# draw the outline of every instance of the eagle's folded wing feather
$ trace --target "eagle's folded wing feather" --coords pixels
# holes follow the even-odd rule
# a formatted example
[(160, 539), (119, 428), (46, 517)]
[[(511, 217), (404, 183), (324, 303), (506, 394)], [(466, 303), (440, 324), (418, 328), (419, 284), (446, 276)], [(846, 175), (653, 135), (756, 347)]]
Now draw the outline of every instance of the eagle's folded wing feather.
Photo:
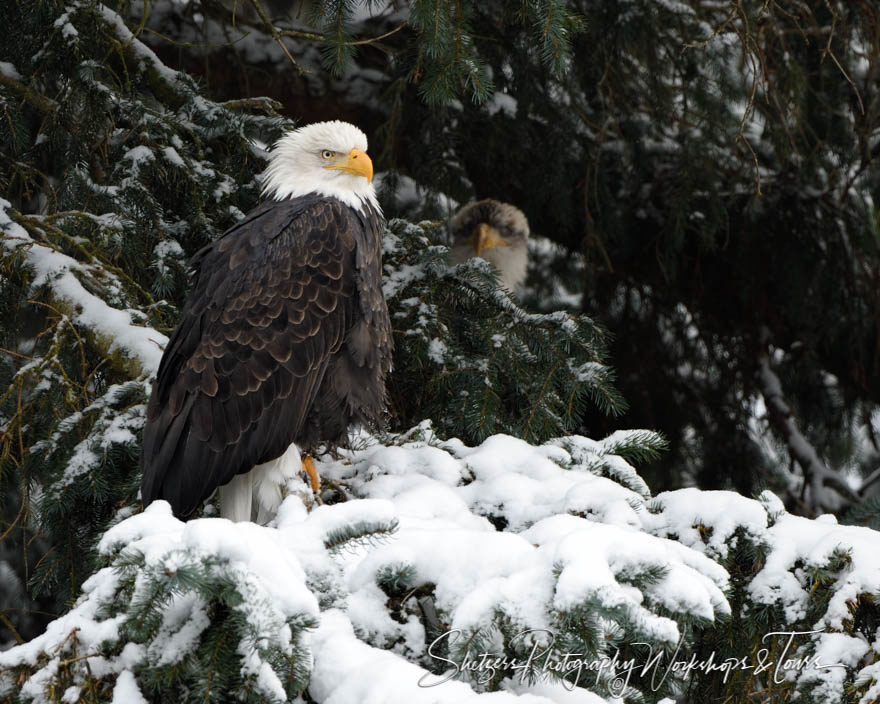
[(279, 456), (297, 435), (323, 378), (329, 360), (343, 342), (358, 308), (355, 253), (357, 220), (339, 202), (323, 199), (300, 199), (263, 205), (227, 234), (195, 255), (196, 283), (161, 364), (149, 406), (142, 458), (144, 504), (160, 497), (169, 501), (176, 515), (188, 516), (219, 486), (256, 465)]

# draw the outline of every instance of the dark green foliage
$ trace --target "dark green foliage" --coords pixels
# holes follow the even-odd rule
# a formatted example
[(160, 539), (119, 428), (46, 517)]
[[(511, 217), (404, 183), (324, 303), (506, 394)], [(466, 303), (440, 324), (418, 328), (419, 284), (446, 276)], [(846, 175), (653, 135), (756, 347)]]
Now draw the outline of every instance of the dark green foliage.
[(255, 175), (265, 163), (251, 141), (256, 135), (269, 142), (281, 129), (270, 100), (247, 101), (227, 107), (204, 98), (193, 80), (162, 65), (111, 10), (96, 2), (41, 2), (3, 2), (3, 18), (13, 28), (0, 38), (0, 59), (11, 65), (18, 79), (4, 74), (0, 87), (3, 115), (0, 142), (0, 228), (2, 232), (0, 356), (0, 488), (7, 497), (0, 528), (6, 547), (42, 602), (29, 604), (21, 594), (22, 623), (29, 607), (51, 613), (72, 600), (92, 568), (92, 545), (119, 507), (134, 502), (139, 484), (136, 468), (149, 374), (154, 373), (159, 351), (147, 328), (170, 332), (187, 288), (185, 262), (194, 251), (217, 236), (256, 203), (259, 188)]
[[(755, 644), (766, 633), (784, 628), (785, 620), (782, 610), (778, 605), (756, 608), (748, 594), (748, 587), (763, 565), (769, 551), (769, 546), (752, 538), (743, 528), (738, 528), (729, 542), (731, 547), (725, 559), (718, 560), (729, 571), (731, 587), (728, 596), (731, 607), (730, 619), (717, 628), (710, 628), (698, 630), (692, 650), (699, 658), (704, 659), (714, 652), (716, 660), (721, 661), (728, 657), (739, 658), (750, 655), (757, 649)], [(689, 700), (695, 701), (710, 700), (732, 691), (745, 692), (760, 691), (767, 685), (763, 679), (752, 684), (751, 671), (740, 669), (731, 672), (727, 684), (718, 678), (693, 678), (686, 689)]]
[[(440, 434), (474, 442), (503, 431), (534, 442), (577, 431), (601, 437), (625, 408), (607, 363), (609, 339), (595, 319), (616, 332), (613, 354), (631, 408), (622, 425), (663, 428), (673, 447), (655, 487), (695, 480), (705, 487), (790, 486), (789, 468), (755, 442), (756, 360), (769, 351), (800, 427), (833, 468), (852, 466), (858, 443), (840, 434), (866, 426), (876, 405), (877, 217), (869, 197), (880, 185), (876, 163), (876, 10), (870, 3), (730, 4), (534, 0), (527, 2), (412, 2), (396, 18), (356, 24), (358, 0), (314, 3), (309, 32), (281, 12), (276, 28), (246, 7), (222, 49), (192, 41), (175, 14), (230, 20), (241, 3), (205, 2), (140, 4), (6, 0), (0, 6), (11, 30), (0, 36), (0, 224), (3, 252), (0, 274), (0, 568), (15, 594), (1, 601), (0, 643), (43, 630), (35, 611), (66, 610), (96, 566), (105, 587), (96, 620), (120, 619), (120, 638), (101, 645), (106, 659), (118, 658), (127, 641), (155, 651), (137, 667), (137, 684), (156, 701), (265, 700), (252, 671), (243, 676), (241, 642), (279, 674), (290, 698), (301, 692), (309, 676), (301, 632), (316, 624), (308, 617), (287, 617), (295, 648), (262, 638), (245, 614), (243, 575), (227, 559), (180, 549), (153, 563), (142, 553), (122, 551), (96, 564), (95, 539), (106, 527), (136, 511), (138, 437), (154, 355), (137, 342), (147, 330), (171, 331), (188, 285), (185, 261), (257, 203), (264, 150), (283, 128), (271, 100), (251, 98), (221, 104), (205, 96), (261, 94), (262, 82), (241, 89), (210, 57), (245, 56), (239, 35), (259, 32), (276, 51), (283, 31), (296, 58), (317, 47), (312, 76), (299, 76), (284, 56), (283, 82), (312, 91), (290, 111), (305, 119), (348, 117), (369, 131), (376, 164), (430, 188), (416, 209), (437, 217), (445, 198), (499, 197), (525, 209), (535, 231), (583, 254), (584, 316), (547, 312), (552, 281), (540, 281), (533, 314), (498, 291), (491, 272), (476, 261), (451, 269), (436, 228), (393, 222), (385, 258), (398, 347), (390, 390), (395, 428), (431, 417)], [(727, 537), (723, 556), (708, 547), (719, 526), (699, 524), (704, 549), (730, 574), (731, 617), (708, 624), (686, 613), (671, 613), (651, 595), (666, 568), (643, 564), (613, 571), (620, 588), (640, 590), (646, 610), (677, 622), (688, 654), (737, 657), (755, 652), (768, 630), (811, 627), (823, 618), (854, 558), (842, 548), (821, 564), (799, 560), (790, 572), (806, 595), (804, 617), (792, 621), (781, 602), (755, 603), (748, 589), (770, 556), (771, 546), (742, 529)], [(634, 612), (596, 597), (562, 611), (546, 605), (556, 653), (621, 654), (643, 661), (632, 641), (645, 640), (668, 656), (673, 647), (646, 630)], [(648, 498), (648, 486), (625, 461), (653, 460), (666, 446), (658, 433), (630, 430), (587, 448), (571, 437), (558, 441), (581, 471), (594, 472)], [(393, 622), (420, 620), (430, 641), (450, 622), (432, 582), (420, 583), (415, 567), (395, 562), (375, 574)], [(646, 702), (668, 695), (699, 702), (749, 696), (787, 702), (795, 689), (738, 672), (731, 678), (669, 679), (659, 690), (635, 683)], [(91, 701), (110, 701), (116, 676), (94, 677), (74, 633), (63, 647), (16, 671), (16, 683), (55, 667), (53, 698), (75, 683)], [(497, 608), (488, 627), (476, 629), (457, 645), (527, 657), (516, 615)], [(347, 524), (324, 537), (330, 554), (391, 539), (395, 521)], [(857, 594), (842, 630), (874, 643), (879, 622), (875, 594)], [(345, 607), (346, 589), (332, 564), (304, 577), (322, 609)], [(192, 646), (161, 660), (171, 606), (198, 632)], [(204, 67), (206, 87), (164, 67), (141, 42), (147, 39), (183, 68)], [(172, 21), (174, 44), (141, 31), (156, 18)], [(370, 94), (348, 90), (363, 67), (378, 70)], [(851, 521), (870, 525), (880, 511), (870, 500), (850, 513)], [(47, 277), (39, 265), (51, 258), (66, 274)], [(403, 639), (383, 644), (416, 659)], [(111, 328), (105, 325), (112, 310), (128, 317)], [(798, 690), (805, 702), (820, 699), (807, 685)], [(814, 511), (824, 499), (811, 496), (800, 508)], [(496, 530), (510, 528), (500, 514), (491, 517)], [(323, 84), (319, 64), (336, 75)], [(479, 685), (497, 690), (500, 676)]]
[[(161, 560), (148, 561), (141, 552), (125, 550), (105, 560), (107, 566), (93, 577), (98, 589), (91, 595), (95, 624), (101, 623), (108, 638), (96, 654), (90, 642), (91, 632), (81, 634), (74, 628), (60, 647), (42, 655), (42, 660), (63, 657), (46, 688), (62, 693), (74, 686), (90, 693), (91, 701), (110, 701), (114, 694), (121, 661), (136, 674), (142, 695), (153, 701), (164, 701), (173, 691), (176, 702), (243, 701), (262, 704), (279, 699), (269, 694), (258, 667), (260, 662), (267, 662), (284, 686), (289, 701), (306, 687), (312, 660), (303, 634), (318, 624), (307, 615), (293, 616), (267, 630), (271, 606), (256, 600), (248, 574), (227, 560), (183, 548), (166, 554)], [(118, 629), (106, 627), (116, 621)], [(84, 654), (92, 656), (90, 665)], [(264, 608), (259, 617), (252, 615)]]
[[(119, 567), (121, 587), (115, 609), (109, 609), (108, 616), (125, 613), (127, 617), (120, 631), (122, 642), (142, 643), (147, 645), (169, 635), (161, 632), (166, 611), (174, 598), (185, 599), (191, 612), (187, 618), (176, 615), (180, 630), (188, 625), (187, 621), (208, 617), (194, 644), (174, 658), (163, 657), (160, 652), (154, 653), (154, 661), (139, 669), (138, 675), (145, 691), (162, 698), (168, 691), (187, 692), (187, 701), (225, 701), (228, 697), (243, 694), (246, 701), (267, 702), (266, 695), (255, 688), (257, 672), (244, 676), (240, 655), (230, 644), (242, 642), (253, 643), (262, 659), (270, 663), (287, 687), (288, 698), (298, 695), (307, 684), (309, 655), (306, 645), (298, 638), (290, 653), (283, 652), (277, 643), (266, 642), (266, 634), (258, 632), (241, 607), (247, 596), (242, 594), (241, 578), (222, 561), (212, 557), (178, 555), (167, 558), (184, 561), (173, 570), (160, 566), (145, 567), (143, 556), (124, 556), (126, 564)], [(309, 619), (290, 619), (287, 624), (296, 635), (318, 625)], [(135, 578), (141, 583), (139, 593), (135, 589)]]
[[(880, 182), (875, 136), (880, 116), (876, 81), (880, 16), (873, 2), (726, 3), (577, 0), (454, 2), (439, 0), (398, 3), (396, 13), (380, 13), (378, 4), (353, 0), (314, 4), (320, 11), (307, 22), (283, 3), (274, 3), (277, 29), (290, 32), (289, 50), (305, 65), (318, 49), (347, 80), (333, 81), (315, 75), (284, 85), (288, 102), (313, 120), (351, 113), (368, 131), (379, 168), (393, 172), (385, 179), (387, 213), (411, 218), (444, 216), (442, 193), (461, 203), (488, 196), (516, 204), (528, 215), (532, 230), (586, 257), (579, 281), (584, 312), (615, 333), (610, 356), (622, 371), (620, 390), (630, 403), (625, 426), (656, 428), (670, 440), (670, 451), (645, 476), (657, 490), (690, 484), (753, 493), (766, 485), (786, 494), (786, 505), (816, 514), (858, 501), (828, 483), (811, 496), (808, 468), (778, 460), (791, 451), (777, 422), (756, 417), (764, 395), (755, 360), (769, 348), (775, 355), (784, 393), (802, 434), (832, 471), (873, 472), (858, 462), (864, 445), (879, 446), (870, 419), (880, 400), (877, 343), (878, 221), (875, 202)], [(266, 75), (289, 75), (289, 60), (254, 67), (227, 60), (231, 49), (218, 48), (204, 57), (205, 76), (215, 90), (247, 92)], [(423, 188), (417, 203), (400, 203), (389, 192), (404, 174)], [(590, 414), (584, 430), (605, 435), (618, 421)], [(229, 17), (203, 1), (203, 14), (229, 30)], [(185, 25), (206, 40), (212, 23)], [(540, 310), (547, 281), (537, 281)], [(805, 495), (788, 488), (804, 481)], [(317, 83), (323, 100), (311, 100)]]
[(667, 448), (667, 444), (664, 438), (656, 433), (649, 431), (629, 431), (619, 435), (615, 435), (605, 441), (604, 446), (605, 454), (619, 456), (631, 464), (637, 465), (653, 461), (660, 457)]
[[(748, 494), (768, 483), (781, 491), (789, 478), (766, 448), (777, 428), (758, 426), (769, 439), (756, 443), (754, 402), (763, 394), (754, 369), (764, 327), (783, 356), (782, 383), (801, 429), (832, 467), (852, 466), (856, 441), (844, 453), (840, 437), (859, 431), (877, 403), (875, 323), (878, 318), (876, 216), (869, 197), (880, 184), (877, 152), (863, 147), (879, 123), (876, 85), (877, 9), (869, 3), (796, 4), (794, 8), (763, 3), (643, 3), (569, 2), (587, 20), (584, 32), (573, 39), (573, 61), (565, 77), (553, 80), (512, 50), (520, 36), (513, 27), (497, 25), (489, 9), (474, 32), (494, 38), (481, 44), (499, 90), (516, 100), (513, 114), (465, 105), (435, 121), (456, 120), (455, 139), (444, 139), (442, 128), (427, 116), (406, 123), (398, 129), (424, 135), (427, 148), (398, 152), (399, 168), (459, 199), (494, 197), (515, 203), (525, 211), (535, 231), (586, 254), (584, 311), (614, 331), (610, 355), (623, 374), (619, 386), (631, 406), (624, 425), (656, 428), (670, 439), (671, 451), (645, 475), (656, 490), (693, 481), (705, 488), (733, 488)], [(419, 166), (436, 145), (457, 157), (471, 188)], [(586, 427), (610, 429), (611, 422), (596, 416)]]
[(880, 530), (880, 496), (875, 496), (868, 499), (862, 504), (852, 507), (849, 512), (845, 515), (843, 522), (856, 525), (863, 525), (872, 528), (876, 530)]
[(432, 243), (433, 230), (392, 220), (385, 248), (386, 290), (395, 336), (394, 373), (390, 383), (390, 400), (395, 423), (403, 427), (419, 416), (431, 418), (441, 435), (458, 437), (473, 445), (495, 433), (507, 433), (535, 443), (569, 433), (578, 427), (590, 403), (605, 413), (620, 413), (625, 406), (622, 398), (613, 385), (613, 370), (604, 363), (606, 333), (589, 318), (559, 311), (551, 314), (529, 314), (498, 287), (492, 271), (485, 261), (474, 259), (450, 269), (445, 246)]
[[(835, 550), (823, 564), (807, 566), (800, 559), (794, 563), (791, 572), (809, 595), (804, 613), (794, 620), (784, 607), (782, 595), (779, 601), (768, 603), (756, 600), (749, 590), (751, 583), (764, 566), (770, 553), (770, 546), (750, 535), (740, 526), (726, 542), (730, 550), (718, 561), (728, 570), (731, 579), (728, 597), (731, 607), (731, 617), (712, 628), (700, 628), (691, 650), (698, 659), (705, 659), (714, 653), (715, 662), (722, 662), (726, 658), (753, 664), (760, 661), (762, 649), (766, 649), (766, 662), (781, 663), (789, 632), (808, 633), (818, 628), (824, 631), (833, 630), (825, 627), (829, 603), (852, 563), (850, 555), (843, 549)], [(806, 702), (819, 704), (826, 701), (827, 690), (811, 690), (819, 685), (774, 681), (775, 668), (769, 667), (760, 672), (739, 667), (731, 670), (726, 683), (721, 678), (705, 677), (692, 678), (686, 690), (687, 701), (709, 701), (732, 692), (770, 702), (789, 702), (795, 689)], [(785, 658), (808, 657), (815, 653), (816, 642), (808, 636), (796, 635)], [(870, 635), (863, 634), (868, 641), (872, 638), (877, 624), (871, 621), (871, 598), (858, 600), (864, 606), (852, 609), (859, 623), (869, 624)], [(844, 633), (857, 631), (852, 623), (845, 623)], [(765, 637), (774, 632), (784, 635)]]
[[(460, 98), (470, 98), (476, 103), (484, 103), (491, 95), (495, 86), (475, 36), (474, 20), (480, 16), (481, 4), (472, 0), (421, 0), (408, 4), (405, 23), (396, 27), (395, 32), (406, 26), (404, 53), (412, 59), (400, 67), (406, 74), (408, 80), (418, 85), (419, 94), (430, 105), (439, 106)], [(501, 21), (520, 28), (529, 39), (527, 46), (539, 47), (536, 57), (555, 75), (561, 75), (566, 68), (571, 51), (571, 39), (583, 26), (564, 0), (541, 0), (537, 2), (510, 3), (499, 13)], [(331, 2), (316, 3), (311, 14), (311, 23), (320, 33), (311, 37), (320, 44), (322, 61), (335, 75), (342, 75), (357, 54), (358, 44), (371, 44), (370, 40), (357, 42), (351, 34), (351, 26), (355, 10), (364, 5), (369, 6), (373, 3), (354, 0), (335, 0)], [(282, 16), (276, 24), (285, 28), (291, 20)]]
[[(777, 422), (757, 417), (764, 395), (755, 360), (769, 348), (778, 358), (783, 391), (804, 436), (832, 471), (874, 471), (859, 465), (860, 448), (879, 446), (870, 419), (880, 401), (877, 282), (879, 257), (876, 200), (880, 179), (875, 139), (880, 113), (876, 83), (880, 14), (870, 0), (795, 3), (607, 2), (601, 0), (453, 2), (438, 0), (397, 4), (398, 12), (362, 19), (365, 1), (326, 2), (306, 33), (296, 14), (277, 6), (277, 26), (292, 31), (291, 51), (305, 62), (316, 47), (347, 63), (348, 81), (304, 80), (290, 87), (289, 101), (314, 119), (352, 113), (368, 129), (379, 167), (413, 178), (424, 190), (416, 217), (438, 217), (442, 193), (461, 203), (490, 196), (524, 209), (534, 231), (586, 257), (580, 283), (584, 312), (615, 333), (610, 356), (622, 371), (620, 389), (631, 405), (625, 426), (656, 428), (669, 438), (671, 451), (646, 476), (657, 489), (693, 484), (752, 493), (766, 485), (786, 494), (786, 505), (813, 514), (859, 501), (827, 484), (810, 496), (810, 469), (778, 459), (792, 453)], [(225, 48), (205, 60), (207, 79), (249, 90), (258, 70), (239, 64), (237, 73), (216, 70)], [(618, 421), (590, 415), (584, 430), (603, 435)], [(413, 217), (413, 206), (388, 199), (388, 214)], [(363, 97), (359, 80), (368, 70), (373, 88)], [(310, 100), (316, 81), (327, 94), (320, 104)], [(259, 68), (285, 76), (290, 64)], [(803, 497), (788, 488), (801, 482), (808, 487)]]

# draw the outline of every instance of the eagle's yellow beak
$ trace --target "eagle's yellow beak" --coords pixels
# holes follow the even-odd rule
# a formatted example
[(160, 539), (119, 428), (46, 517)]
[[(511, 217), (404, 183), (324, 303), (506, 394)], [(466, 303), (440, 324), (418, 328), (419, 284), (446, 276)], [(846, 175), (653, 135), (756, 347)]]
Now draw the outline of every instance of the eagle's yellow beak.
[(341, 170), (356, 175), (365, 177), (370, 184), (373, 177), (373, 167), (371, 159), (364, 151), (357, 149), (352, 149), (348, 156), (348, 160), (343, 163), (325, 166), (324, 168), (334, 170)]
[(496, 230), (486, 223), (480, 223), (475, 229), (473, 235), (473, 246), (476, 256), (480, 257), (482, 252), (497, 246), (508, 246), (508, 243), (499, 236)]

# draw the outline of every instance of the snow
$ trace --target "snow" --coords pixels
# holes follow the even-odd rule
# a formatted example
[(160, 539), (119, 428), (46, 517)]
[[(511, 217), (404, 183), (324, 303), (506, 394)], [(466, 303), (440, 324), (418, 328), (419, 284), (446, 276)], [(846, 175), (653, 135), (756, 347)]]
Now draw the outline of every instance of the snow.
[[(309, 694), (314, 700), (328, 704), (345, 704), (357, 702), (363, 704), (457, 704), (475, 697), (475, 692), (466, 684), (459, 682), (448, 682), (440, 689), (419, 686), (419, 681), (431, 674), (391, 652), (368, 646), (355, 636), (351, 623), (344, 613), (338, 610), (330, 610), (323, 615), (321, 625), (313, 635), (312, 644), (315, 655), (315, 667), (309, 687)], [(510, 696), (511, 704), (519, 699)]]
[(109, 26), (113, 27), (122, 44), (133, 51), (139, 58), (149, 63), (153, 69), (169, 83), (173, 85), (178, 82), (178, 73), (165, 65), (151, 49), (133, 35), (126, 25), (121, 16), (108, 7), (100, 5), (98, 9)]
[(0, 231), (4, 232), (3, 245), (8, 251), (17, 251), (21, 253), (25, 262), (34, 272), (33, 289), (49, 285), (55, 297), (71, 304), (70, 317), (80, 325), (108, 339), (110, 352), (119, 351), (136, 360), (147, 375), (153, 376), (157, 372), (163, 350), (168, 338), (154, 329), (135, 324), (135, 311), (111, 307), (102, 298), (86, 290), (79, 277), (91, 275), (90, 267), (69, 256), (31, 238), (25, 229), (11, 219), (7, 211), (12, 205), (0, 197)]
[(502, 435), (489, 437), (479, 448), (468, 450), (464, 456), (465, 464), (475, 479), (459, 492), (478, 514), (501, 516), (512, 529), (521, 529), (541, 519), (558, 514), (573, 513), (589, 515), (621, 525), (636, 525), (639, 521), (634, 507), (644, 503), (640, 495), (609, 480), (589, 472), (572, 471), (566, 468), (574, 464), (571, 454), (562, 447), (551, 443), (536, 451), (523, 441)]
[[(431, 583), (436, 607), (447, 616), (448, 628), (470, 634), (490, 624), (500, 611), (521, 629), (548, 629), (553, 606), (577, 604), (598, 594), (607, 601), (628, 599), (640, 612), (646, 631), (674, 642), (679, 634), (673, 620), (651, 613), (648, 604), (660, 604), (671, 612), (694, 611), (710, 619), (728, 609), (720, 587), (726, 584), (726, 572), (708, 558), (676, 543), (638, 532), (638, 506), (644, 506), (644, 497), (578, 465), (564, 446), (578, 448), (582, 463), (595, 462), (606, 445), (579, 438), (535, 447), (508, 436), (494, 436), (475, 449), (456, 441), (433, 445), (420, 441), (362, 449), (340, 462), (322, 463), (321, 474), (345, 485), (356, 495), (389, 500), (400, 523), (396, 535), (362, 555), (348, 556), (342, 572), (346, 590), (345, 627), (377, 649), (397, 643), (396, 650), (412, 654), (424, 630), (410, 621), (404, 626), (387, 617), (386, 595), (377, 585), (383, 573), (407, 573), (413, 585)], [(644, 595), (612, 576), (648, 565), (672, 566), (668, 575)], [(311, 696), (365, 697), (361, 690), (342, 693), (333, 684), (315, 683), (321, 676), (321, 649), (314, 642), (316, 663)], [(566, 505), (591, 504), (617, 506), (617, 513), (606, 506), (597, 512), (614, 525), (568, 515)], [(601, 533), (606, 539), (606, 549), (596, 551), (594, 538)], [(507, 521), (507, 530), (500, 533), (488, 519)], [(381, 684), (371, 683), (369, 692), (384, 692)], [(604, 576), (598, 586), (589, 580), (596, 573)], [(554, 570), (564, 565), (558, 581)], [(642, 539), (638, 551), (630, 546)], [(395, 679), (407, 676), (405, 667)], [(421, 701), (419, 691), (411, 699)]]
[[(290, 653), (297, 643), (311, 651), (308, 695), (319, 704), (386, 702), (582, 703), (631, 701), (571, 688), (572, 675), (561, 682), (546, 675), (529, 682), (522, 663), (496, 664), (507, 678), (500, 692), (482, 693), (487, 670), (465, 670), (459, 656), (480, 658), (468, 645), (477, 634), (496, 633), (488, 650), (506, 651), (494, 626), (500, 617), (529, 644), (540, 645), (559, 610), (602, 607), (608, 613), (625, 611), (634, 637), (675, 646), (683, 623), (699, 619), (708, 624), (730, 615), (728, 574), (721, 564), (736, 541), (745, 537), (767, 549), (766, 560), (749, 588), (757, 604), (781, 604), (788, 622), (801, 629), (812, 581), (805, 568), (822, 566), (836, 550), (845, 549), (852, 556), (825, 611), (810, 627), (818, 631), (788, 653), (791, 658), (813, 657), (812, 666), (794, 663), (780, 675), (818, 689), (832, 702), (850, 672), (877, 686), (878, 667), (858, 668), (880, 644), (840, 632), (858, 595), (880, 592), (880, 554), (876, 531), (790, 516), (770, 491), (753, 501), (733, 493), (682, 489), (652, 498), (630, 464), (611, 452), (632, 446), (646, 431), (622, 431), (599, 441), (574, 435), (535, 447), (511, 436), (495, 435), (476, 447), (436, 438), (427, 423), (403, 435), (377, 438), (361, 433), (354, 449), (318, 460), (319, 475), (342, 490), (348, 501), (316, 506), (294, 486), (268, 527), (207, 517), (182, 523), (162, 500), (118, 522), (102, 537), (97, 550), (110, 562), (139, 553), (147, 566), (172, 574), (211, 556), (242, 598), (238, 608), (250, 627), (237, 646), (242, 670), (266, 699), (285, 700), (282, 680), (262, 653), (268, 641)], [(114, 699), (139, 702), (138, 667), (178, 662), (191, 650), (209, 624), (205, 601), (193, 591), (176, 594), (163, 608), (160, 628), (148, 643), (129, 643), (114, 657), (101, 644), (117, 642), (127, 614), (104, 608), (119, 596), (121, 574), (110, 565), (89, 578), (75, 607), (35, 640), (0, 654), (0, 669), (47, 659), (25, 685), (23, 699), (39, 700), (76, 629), (76, 647), (96, 676), (115, 677)], [(396, 525), (394, 533), (338, 545), (339, 531), (354, 525)], [(432, 650), (436, 639), (418, 609), (434, 609), (451, 648), (445, 657)], [(396, 615), (389, 608), (389, 578), (410, 594), (430, 584), (429, 597), (404, 598)], [(598, 672), (577, 671), (581, 685), (603, 686)], [(290, 625), (311, 618), (318, 627), (299, 637)], [(596, 627), (612, 638), (621, 624), (598, 618)], [(146, 586), (139, 577), (132, 600)]]
[[(273, 627), (272, 619), (279, 614), (299, 614), (318, 615), (316, 598), (304, 585), (304, 573), (296, 557), (284, 548), (283, 532), (249, 523), (236, 523), (220, 518), (195, 520), (184, 523), (173, 517), (167, 503), (159, 501), (150, 505), (144, 513), (131, 517), (108, 530), (97, 547), (102, 554), (110, 554), (125, 545), (128, 550), (136, 549), (144, 555), (148, 563), (165, 561), (169, 569), (174, 569), (173, 561), (183, 552), (200, 552), (227, 560), (240, 573), (232, 576), (243, 581), (254, 600), (265, 596), (272, 605), (273, 612), (251, 611), (246, 615), (260, 631)], [(172, 552), (171, 562), (166, 562), (170, 548)]]
[(419, 265), (404, 265), (391, 272), (386, 271), (386, 276), (383, 282), (383, 293), (386, 299), (394, 298), (400, 291), (404, 289), (412, 282), (422, 279), (425, 275), (425, 271), (423, 267)]
[(169, 266), (169, 260), (181, 262), (185, 261), (185, 254), (181, 245), (174, 239), (161, 240), (154, 248), (153, 253), (153, 265), (157, 270), (160, 276), (167, 275)]
[(70, 14), (74, 11), (70, 8), (66, 8), (67, 10), (58, 17), (53, 24), (54, 27), (61, 29), (62, 36), (69, 40), (71, 40), (79, 36), (78, 32), (70, 22)]
[[(843, 696), (843, 687), (848, 676), (848, 670), (856, 668), (863, 657), (870, 652), (871, 648), (864, 640), (841, 633), (826, 633), (821, 636), (812, 657), (816, 659), (816, 667), (804, 667), (798, 685), (806, 687), (812, 686), (811, 695), (829, 704), (846, 701)], [(799, 669), (801, 664), (796, 661), (798, 654), (789, 653), (793, 671)]]
[(67, 688), (61, 698), (61, 701), (71, 704), (76, 704), (79, 698), (80, 693), (83, 688), (76, 686), (72, 686)]
[[(778, 497), (765, 490), (757, 501), (733, 493), (684, 489), (659, 495), (649, 505), (650, 512), (642, 518), (645, 529), (654, 534), (673, 537), (685, 545), (720, 560), (726, 557), (740, 534), (767, 551), (763, 566), (746, 589), (756, 607), (761, 605), (781, 608), (786, 623), (804, 634), (803, 625), (817, 632), (812, 635), (816, 664), (787, 670), (789, 680), (797, 677), (799, 686), (817, 686), (822, 694), (818, 699), (830, 702), (844, 701), (841, 685), (847, 672), (835, 667), (819, 667), (819, 662), (828, 665), (843, 664), (858, 671), (863, 656), (873, 648), (875, 657), (880, 648), (880, 639), (871, 646), (862, 638), (840, 633), (853, 618), (852, 608), (862, 596), (880, 594), (880, 534), (866, 527), (839, 525), (832, 516), (812, 520), (787, 513)], [(832, 557), (846, 554), (845, 567), (832, 575), (833, 586), (831, 598), (817, 610), (814, 593), (819, 585), (811, 570), (825, 569)], [(880, 693), (880, 668), (868, 666), (860, 670), (865, 682), (874, 682), (869, 692)], [(861, 702), (871, 701), (866, 695)]]
[(443, 341), (438, 338), (432, 338), (428, 346), (428, 357), (436, 363), (441, 365), (444, 363), (445, 357), (448, 351), (448, 347)]
[(22, 76), (18, 71), (13, 64), (4, 61), (0, 61), (0, 72), (6, 76), (15, 80), (22, 81)]
[(787, 514), (780, 517), (767, 532), (767, 540), (772, 550), (763, 568), (753, 581), (749, 591), (755, 599), (764, 603), (780, 603), (791, 620), (804, 616), (812, 585), (809, 576), (803, 574), (804, 568), (819, 567), (827, 563), (834, 552), (843, 551), (849, 553), (852, 566), (838, 576), (836, 589), (822, 618), (814, 625), (818, 628), (842, 629), (844, 621), (852, 617), (847, 603), (855, 600), (859, 594), (876, 592), (880, 581), (880, 555), (877, 532), (867, 528), (855, 526), (839, 526), (834, 523), (815, 521)]
[(142, 694), (136, 682), (134, 675), (131, 671), (126, 669), (121, 672), (118, 677), (114, 686), (111, 704), (147, 704), (147, 701)]
[(177, 150), (172, 146), (168, 146), (162, 149), (163, 155), (168, 162), (175, 166), (182, 168), (186, 168), (186, 163)]
[(551, 682), (539, 682), (532, 684), (523, 684), (516, 680), (507, 680), (502, 685), (505, 690), (519, 694), (530, 694), (547, 698), (558, 704), (611, 704), (623, 701), (617, 697), (605, 699), (585, 689), (579, 688), (567, 688), (564, 684)]
[[(687, 488), (658, 495), (651, 504), (652, 512), (643, 517), (643, 523), (653, 534), (673, 537), (685, 545), (701, 550), (706, 549), (707, 554), (716, 558), (726, 558), (732, 536), (737, 529), (743, 529), (758, 542), (765, 537), (768, 523), (766, 511), (760, 503), (730, 491), (702, 491), (695, 488)], [(705, 540), (701, 527), (712, 526), (711, 535)]]
[[(155, 155), (151, 149), (144, 145), (140, 145), (126, 151), (121, 160), (126, 160), (132, 162), (132, 168), (138, 168), (143, 164), (151, 162), (155, 160)], [(174, 150), (170, 147), (165, 150)], [(166, 152), (166, 157), (168, 156)]]
[(197, 645), (200, 635), (210, 624), (203, 599), (197, 593), (186, 593), (181, 595), (175, 595), (164, 614), (158, 638), (152, 643), (147, 653), (148, 657), (158, 665), (173, 664), (179, 662)]
[(516, 117), (517, 108), (518, 104), (516, 99), (509, 95), (499, 91), (495, 91), (485, 105), (490, 117), (501, 111), (505, 116), (512, 117)]

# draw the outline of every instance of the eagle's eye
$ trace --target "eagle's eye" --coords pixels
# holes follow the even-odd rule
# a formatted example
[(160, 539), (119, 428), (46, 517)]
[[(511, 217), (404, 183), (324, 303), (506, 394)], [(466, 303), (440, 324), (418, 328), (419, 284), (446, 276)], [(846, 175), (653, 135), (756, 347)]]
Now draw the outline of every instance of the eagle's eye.
[(335, 155), (334, 151), (324, 149), (321, 153), (321, 157), (325, 160), (328, 160), (333, 158)]

